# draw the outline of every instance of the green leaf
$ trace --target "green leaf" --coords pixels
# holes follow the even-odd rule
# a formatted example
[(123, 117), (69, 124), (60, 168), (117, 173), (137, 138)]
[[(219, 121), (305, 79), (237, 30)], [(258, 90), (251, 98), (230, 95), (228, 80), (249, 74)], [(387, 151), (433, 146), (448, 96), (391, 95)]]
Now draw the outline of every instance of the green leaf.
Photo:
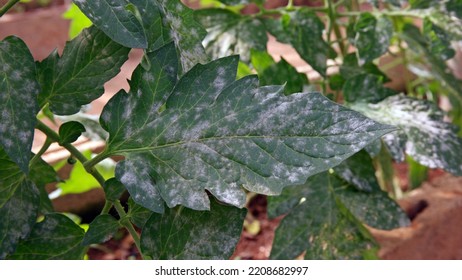
[(372, 160), (368, 153), (362, 149), (361, 151), (357, 153), (340, 164), (334, 170), (340, 177), (361, 191), (368, 192), (379, 191), (380, 187), (377, 180), (375, 176), (375, 171)]
[(37, 186), (43, 186), (49, 183), (51, 183), (56, 182), (60, 180), (58, 175), (52, 166), (51, 166), (40, 158), (29, 168), (31, 168), (29, 176), (30, 180), (34, 182)]
[(0, 259), (5, 259), (6, 256), (14, 251), (17, 245), (20, 240), (26, 238), (29, 234), (35, 222), (40, 203), (39, 192), (36, 186), (33, 182), (26, 178), (26, 176), (14, 162), (9, 158), (4, 150), (0, 148), (0, 239)]
[(282, 58), (277, 64), (270, 55), (266, 51), (260, 52), (261, 51), (251, 50), (251, 61), (258, 73), (260, 81), (260, 86), (262, 86), (274, 84), (285, 85), (284, 92), (287, 94), (298, 92), (302, 92), (304, 85), (309, 83), (306, 74), (300, 73), (291, 65), (286, 61)]
[(147, 51), (152, 51), (164, 45), (172, 40), (169, 33), (169, 29), (163, 25), (162, 21), (162, 17), (156, 0), (131, 0), (130, 2), (137, 7), (138, 10), (141, 15), (150, 15), (148, 16), (142, 16), (142, 22), (146, 35), (148, 44)]
[(208, 33), (204, 40), (206, 50), (212, 58), (219, 58), (234, 54), (239, 54), (242, 61), (250, 61), (250, 50), (253, 49), (262, 51), (266, 50), (266, 47), (268, 39), (265, 27), (260, 19), (235, 13), (226, 9), (213, 8), (211, 9), (202, 9), (195, 12), (196, 17), (203, 26), (207, 28)]
[(366, 62), (361, 65), (360, 66), (357, 57), (355, 53), (350, 53), (344, 57), (342, 65), (340, 67), (340, 73), (343, 78), (348, 79), (360, 74), (372, 74), (376, 76), (380, 77), (383, 82), (389, 82), (390, 80), (374, 63), (370, 62)]
[(410, 157), (409, 156), (405, 158), (409, 168), (408, 175), (409, 187), (410, 189), (414, 189), (418, 187), (423, 183), (428, 180), (428, 167), (422, 165), (415, 161)]
[(91, 20), (86, 17), (78, 7), (73, 3), (72, 2), (67, 11), (63, 14), (63, 18), (71, 20), (70, 21), (69, 34), (69, 38), (72, 39), (82, 32), (82, 30), (86, 28), (91, 26), (92, 24)]
[(84, 113), (81, 111), (75, 114), (66, 116), (57, 116), (57, 118), (63, 122), (70, 122), (72, 121), (81, 123), (84, 126), (85, 130), (82, 134), (87, 138), (96, 141), (100, 141), (108, 139), (108, 134), (101, 126), (99, 122), (99, 115), (95, 115)]
[[(63, 182), (58, 183), (57, 186), (58, 189), (56, 194), (59, 196), (72, 193), (82, 193), (91, 190), (91, 189), (100, 187), (99, 182), (91, 175), (87, 172), (81, 162), (77, 161), (74, 165), (72, 170), (68, 179)], [(107, 159), (96, 166), (96, 170), (102, 175), (104, 179), (108, 179), (114, 177), (115, 163), (111, 159)], [(87, 151), (82, 153), (87, 159), (91, 159), (91, 151)]]
[[(94, 27), (91, 27), (83, 31), (74, 39), (66, 44), (61, 58), (55, 51), (42, 62), (38, 64), (39, 74), (39, 80), (42, 87), (39, 97), (40, 108), (49, 103), (51, 112), (60, 115), (68, 115), (77, 113), (82, 105), (89, 103), (103, 94), (104, 90), (103, 85), (118, 73), (122, 64), (127, 60), (129, 49), (118, 44), (113, 41), (103, 33)], [(102, 1), (87, 1), (97, 3)]]
[[(250, 1), (248, 0), (218, 0), (222, 3), (228, 6), (235, 6), (239, 5), (248, 4)], [(252, 2), (256, 2), (254, 1), (252, 1)]]
[(211, 205), (211, 211), (196, 211), (181, 207), (169, 209), (163, 214), (153, 214), (143, 227), (141, 238), (141, 249), (142, 253), (156, 259), (227, 259), (231, 256), (240, 237), (247, 210), (223, 205), (213, 202)]
[(429, 48), (429, 52), (443, 60), (448, 60), (455, 56), (455, 51), (451, 45), (451, 37), (445, 31), (445, 30), (439, 27), (433, 23), (427, 18), (425, 18), (423, 26), (423, 32), (430, 43)]
[(126, 0), (102, 0), (96, 1), (74, 0), (74, 2), (80, 9), (93, 23), (97, 27), (105, 33), (109, 37), (116, 42), (124, 46), (131, 48), (147, 48), (147, 39), (143, 27), (136, 17), (130, 10), (125, 7), (129, 4)]
[(128, 201), (128, 203), (129, 209), (127, 214), (131, 222), (138, 227), (141, 228), (145, 225), (146, 221), (149, 219), (153, 212), (135, 203), (133, 199), (130, 197)]
[(268, 25), (267, 30), (270, 32), (276, 37), (278, 41), (291, 44), (305, 61), (312, 66), (312, 68), (324, 77), (326, 77), (327, 61), (328, 58), (335, 58), (336, 52), (323, 40), (323, 33), (325, 29), (324, 23), (319, 19), (315, 13), (307, 9), (300, 9), (295, 12), (289, 13), (287, 17), (282, 17), (279, 23), (283, 27), (272, 28), (275, 24), (271, 20), (265, 22)]
[(63, 144), (69, 144), (74, 142), (81, 136), (84, 131), (85, 133), (85, 127), (80, 123), (76, 121), (72, 121), (64, 123), (59, 127), (59, 135), (60, 139), (59, 143), (62, 145)]
[(183, 73), (189, 71), (195, 64), (208, 62), (208, 58), (202, 45), (202, 41), (206, 33), (202, 25), (195, 21), (194, 16), (194, 11), (186, 6), (182, 4), (180, 0), (157, 0), (158, 6), (162, 16), (164, 25), (169, 30), (171, 38), (172, 38), (179, 53), (179, 61), (182, 67)]
[(449, 13), (450, 14), (454, 15), (460, 19), (462, 19), (462, 1), (460, 0), (450, 0), (446, 2), (446, 9)]
[(369, 62), (385, 53), (389, 47), (391, 38), (393, 34), (393, 24), (388, 18), (383, 16), (376, 18), (371, 14), (366, 12), (361, 14), (354, 27), (356, 34), (354, 44), (357, 49), (360, 64), (367, 62)]
[(108, 214), (103, 214), (96, 217), (89, 225), (89, 229), (85, 234), (84, 238), (82, 242), (82, 246), (87, 246), (91, 244), (96, 244), (103, 243), (107, 241), (116, 233), (120, 226), (118, 221), (115, 218)]
[(426, 9), (439, 4), (440, 1), (438, 0), (409, 0), (409, 3), (412, 9)]
[[(390, 97), (377, 104), (368, 104), (362, 103), (350, 104), (350, 107), (373, 119), (378, 120), (384, 123), (397, 126), (400, 130), (387, 135), (384, 139), (387, 144), (392, 147), (396, 145), (405, 149), (405, 152), (418, 162), (431, 168), (441, 168), (457, 175), (462, 175), (462, 139), (457, 136), (458, 127), (444, 121), (444, 112), (438, 108), (435, 104), (425, 100), (419, 100), (404, 96), (399, 95)], [(404, 155), (394, 153), (393, 156), (399, 160), (404, 160)], [(392, 148), (390, 151), (398, 150)]]
[(267, 208), (268, 218), (272, 219), (277, 217), (288, 213), (299, 204), (305, 200), (307, 196), (309, 196), (313, 191), (305, 185), (298, 185), (296, 186), (290, 186), (284, 189), (280, 195), (268, 197), (267, 200)]
[(40, 88), (36, 80), (36, 69), (33, 57), (25, 44), (20, 38), (10, 36), (0, 42), (0, 132), (0, 146), (4, 148), (9, 157), (16, 162), (23, 172), (29, 173), (29, 164), (36, 120), (36, 116), (39, 110), (37, 98)]
[[(304, 187), (310, 189), (310, 193), (305, 197), (303, 202), (297, 205), (281, 222), (276, 231), (271, 253), (270, 259), (293, 259), (305, 252), (304, 259), (363, 259), (368, 251), (376, 250), (376, 245), (373, 239), (367, 231), (345, 206), (339, 198), (335, 195), (334, 189), (342, 186), (343, 182), (335, 177), (324, 173), (313, 176), (309, 179)], [(288, 192), (291, 188), (286, 189)]]
[(127, 188), (135, 202), (155, 212), (163, 212), (163, 200), (170, 207), (180, 204), (196, 210), (204, 210), (210, 208), (206, 189), (221, 201), (240, 207), (245, 205), (245, 194), (242, 187), (254, 192), (266, 194), (278, 194), (285, 186), (304, 183), (307, 177), (333, 167), (385, 133), (392, 131), (391, 126), (384, 126), (365, 118), (360, 114), (333, 103), (319, 93), (301, 93), (284, 96), (280, 86), (258, 87), (258, 80), (253, 75), (234, 82), (237, 65), (237, 57), (229, 57), (217, 60), (206, 65), (198, 65), (176, 82), (176, 73), (173, 69), (175, 53), (171, 45), (149, 55), (152, 65), (149, 73), (140, 67), (135, 71), (131, 85), (132, 94), (119, 93), (111, 99), (104, 109), (101, 119), (102, 125), (110, 134), (105, 155), (122, 154), (126, 159), (118, 163), (115, 175)]
[(54, 213), (46, 215), (43, 221), (35, 224), (29, 237), (25, 240), (20, 242), (15, 253), (8, 258), (12, 259), (33, 260), (70, 259), (83, 259), (86, 249), (81, 243), (84, 237), (84, 230), (74, 223), (72, 220), (61, 214)]
[(125, 191), (125, 186), (121, 183), (115, 178), (109, 178), (105, 183), (103, 187), (104, 189), (106, 200), (113, 202), (119, 199)]
[(384, 87), (382, 82), (381, 77), (375, 75), (369, 74), (359, 74), (347, 80), (343, 86), (343, 92), (345, 101), (350, 102), (369, 102), (373, 103), (378, 102), (390, 96), (398, 94), (398, 92), (388, 88)]

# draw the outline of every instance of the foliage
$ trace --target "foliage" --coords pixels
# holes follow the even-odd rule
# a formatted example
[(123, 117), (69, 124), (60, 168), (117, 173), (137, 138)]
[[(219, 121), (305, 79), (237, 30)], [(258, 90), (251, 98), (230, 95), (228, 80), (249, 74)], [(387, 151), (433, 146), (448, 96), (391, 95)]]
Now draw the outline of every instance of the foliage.
[[(364, 225), (387, 230), (409, 225), (409, 220), (393, 199), (391, 161), (408, 159), (420, 179), (428, 168), (441, 168), (458, 175), (462, 174), (461, 141), (457, 134), (462, 110), (461, 81), (452, 75), (446, 63), (455, 53), (449, 43), (460, 38), (460, 1), (437, 1), (429, 5), (424, 1), (370, 1), (373, 8), (363, 12), (356, 1), (337, 2), (326, 0), (323, 7), (299, 7), (292, 4), (267, 11), (261, 1), (252, 1), (260, 8), (257, 14), (244, 15), (239, 12), (249, 1), (222, 1), (221, 5), (194, 11), (177, 0), (112, 0), (92, 1), (74, 0), (75, 5), (67, 15), (77, 23), (84, 17), (85, 22), (73, 26), (72, 36), (61, 56), (54, 52), (42, 61), (35, 62), (23, 40), (14, 36), (0, 41), (0, 217), (0, 259), (83, 259), (89, 245), (106, 241), (121, 227), (126, 228), (133, 237), (141, 255), (146, 258), (167, 259), (230, 258), (239, 238), (245, 217), (246, 193), (251, 192), (268, 195), (268, 212), (271, 217), (285, 215), (276, 233), (271, 258), (291, 259), (303, 254), (305, 259), (376, 258), (378, 246)], [(78, 162), (67, 182), (59, 184), (64, 192), (76, 191), (72, 183), (84, 183), (85, 189), (100, 185), (106, 194), (106, 206), (85, 232), (69, 218), (54, 211), (43, 186), (60, 180), (53, 169), (40, 158), (53, 141), (66, 148)], [(144, 48), (144, 56), (130, 80), (130, 92), (118, 92), (104, 107), (98, 124), (78, 111), (102, 94), (104, 84), (119, 72), (131, 48)], [(309, 80), (284, 59), (276, 60), (267, 53), (268, 34), (289, 45), (319, 74), (319, 78)], [(388, 66), (380, 63), (390, 52), (418, 77), (407, 81), (405, 95), (386, 87)], [(102, 137), (107, 134), (105, 150), (92, 158), (78, 151), (72, 144), (81, 134), (96, 131)], [(37, 155), (30, 153), (35, 128), (46, 134), (47, 140)], [(446, 95), (454, 108), (450, 113), (453, 124), (444, 121), (445, 114), (435, 101)], [(104, 172), (99, 164), (113, 156), (124, 156), (115, 166), (115, 174)], [(56, 132), (39, 119), (54, 114), (65, 121)], [(127, 190), (130, 197), (125, 210), (120, 199)], [(422, 18), (424, 23), (421, 29), (412, 23), (413, 18)], [(112, 206), (118, 212), (117, 218), (108, 214)], [(87, 181), (81, 173), (94, 177)], [(308, 92), (307, 87), (321, 92)]]

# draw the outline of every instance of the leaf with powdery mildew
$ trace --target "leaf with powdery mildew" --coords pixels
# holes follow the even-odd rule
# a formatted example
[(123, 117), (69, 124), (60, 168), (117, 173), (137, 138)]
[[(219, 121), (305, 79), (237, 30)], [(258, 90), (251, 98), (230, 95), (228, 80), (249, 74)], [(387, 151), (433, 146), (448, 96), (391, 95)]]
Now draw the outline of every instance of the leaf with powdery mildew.
[(39, 95), (39, 105), (42, 107), (49, 103), (50, 109), (53, 113), (60, 115), (70, 115), (76, 113), (80, 110), (81, 106), (89, 103), (103, 94), (104, 90), (103, 86), (106, 82), (119, 73), (121, 65), (127, 60), (130, 49), (122, 46), (112, 40), (94, 26), (84, 30), (74, 39), (66, 44), (62, 55), (60, 58), (56, 51), (44, 60), (38, 64), (39, 76), (39, 80), (42, 90)]
[(103, 214), (98, 216), (90, 223), (88, 231), (85, 234), (85, 236), (82, 242), (82, 245), (85, 246), (92, 244), (97, 244), (106, 242), (108, 240), (116, 233), (120, 226), (118, 220), (108, 214)]
[(456, 175), (462, 175), (462, 139), (457, 136), (458, 127), (444, 121), (444, 112), (438, 108), (435, 104), (425, 100), (419, 100), (401, 95), (390, 97), (376, 104), (356, 103), (351, 104), (350, 107), (373, 119), (378, 120), (384, 123), (397, 126), (400, 130), (387, 135), (384, 139), (389, 147), (391, 152), (398, 151), (393, 153), (394, 157), (399, 160), (404, 160), (404, 154), (398, 152), (402, 149), (416, 161), (425, 166), (432, 168), (442, 168)]
[(27, 173), (29, 170), (29, 162), (31, 158), (31, 150), (34, 134), (34, 129), (36, 122), (36, 116), (39, 111), (37, 98), (40, 88), (36, 78), (36, 69), (34, 60), (29, 50), (23, 41), (16, 37), (8, 37), (0, 42), (0, 146), (4, 148), (6, 152), (12, 160), (18, 164), (22, 171)]
[(114, 41), (129, 48), (146, 48), (148, 44), (147, 43), (146, 35), (143, 27), (133, 12), (127, 9), (128, 1), (124, 0), (100, 0), (96, 1), (78, 0), (74, 0), (74, 2), (80, 9), (93, 23), (95, 25)]
[(105, 154), (110, 155), (120, 154), (125, 156), (125, 160), (118, 163), (116, 170), (116, 178), (125, 185), (135, 202), (155, 212), (162, 212), (164, 200), (169, 208), (180, 204), (196, 210), (209, 209), (209, 201), (205, 189), (223, 202), (240, 207), (245, 205), (245, 193), (241, 187), (262, 194), (278, 194), (285, 186), (301, 184), (310, 176), (333, 167), (384, 134), (393, 130), (390, 126), (382, 125), (364, 117), (358, 113), (333, 103), (319, 93), (300, 93), (284, 96), (282, 86), (258, 87), (258, 80), (254, 75), (235, 81), (238, 57), (228, 57), (203, 65), (198, 65), (176, 82), (175, 49), (170, 45), (148, 55), (151, 65), (149, 72), (140, 67), (136, 69), (131, 82), (131, 94), (119, 93), (110, 100), (102, 112), (101, 123), (110, 135)]
[(247, 211), (243, 209), (222, 205), (212, 201), (211, 211), (196, 211), (180, 207), (167, 210), (165, 214), (153, 214), (143, 227), (140, 240), (142, 253), (156, 259), (228, 259), (233, 253), (236, 245), (240, 237), (245, 216)]

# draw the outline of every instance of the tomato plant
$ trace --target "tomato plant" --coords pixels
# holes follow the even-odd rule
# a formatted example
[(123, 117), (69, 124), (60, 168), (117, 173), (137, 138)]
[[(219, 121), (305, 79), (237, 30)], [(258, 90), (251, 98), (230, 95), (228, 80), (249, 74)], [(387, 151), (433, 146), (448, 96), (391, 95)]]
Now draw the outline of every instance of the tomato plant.
[[(0, 41), (1, 78), (0, 83), (0, 259), (83, 259), (90, 244), (102, 243), (123, 226), (131, 234), (141, 255), (149, 259), (225, 259), (230, 257), (239, 239), (246, 214), (246, 193), (251, 192), (268, 196), (270, 217), (286, 214), (276, 233), (270, 258), (291, 259), (303, 254), (306, 259), (374, 258), (378, 246), (364, 225), (385, 229), (409, 225), (409, 219), (390, 196), (397, 190), (391, 183), (391, 161), (413, 157), (414, 163), (433, 168), (441, 168), (457, 175), (462, 174), (461, 140), (456, 134), (460, 120), (461, 82), (450, 73), (445, 62), (456, 54), (448, 42), (460, 40), (461, 1), (372, 1), (372, 11), (363, 11), (357, 1), (326, 1), (323, 7), (297, 7), (290, 1), (286, 7), (265, 10), (263, 1), (228, 0), (214, 3), (214, 7), (193, 11), (177, 0), (112, 0), (96, 1), (74, 0), (75, 4), (93, 23), (67, 43), (62, 54), (54, 52), (42, 61), (35, 62), (22, 39), (12, 36)], [(101, 214), (94, 219), (86, 232), (64, 215), (53, 210), (44, 186), (59, 179), (54, 170), (40, 158), (52, 143), (57, 143), (70, 152), (105, 190), (106, 202)], [(90, 160), (71, 144), (85, 131), (85, 124), (75, 120), (63, 123), (56, 132), (39, 119), (43, 115), (72, 115), (103, 94), (103, 84), (117, 74), (132, 48), (144, 49), (143, 59), (132, 75), (129, 92), (120, 91), (104, 107), (98, 123), (108, 133), (105, 149)], [(399, 57), (421, 78), (416, 82), (408, 81), (406, 95), (383, 86), (389, 79), (377, 60), (388, 53)], [(310, 81), (284, 60), (277, 62), (265, 51), (269, 32), (279, 41), (291, 45), (320, 77)], [(95, 165), (112, 156), (124, 156), (115, 167), (115, 177), (105, 179)], [(445, 114), (435, 102), (440, 95), (447, 95), (452, 105), (452, 124), (443, 120)], [(35, 156), (31, 151), (35, 128), (48, 136), (42, 148)], [(257, 14), (243, 15), (238, 11), (251, 1), (260, 9)], [(130, 196), (126, 209), (119, 200), (126, 190)], [(408, 19), (423, 18), (422, 29)], [(18, 1), (12, 0), (0, 10), (2, 14)], [(110, 208), (117, 210), (118, 216), (109, 215)], [(329, 71), (334, 65), (340, 70), (336, 73)]]

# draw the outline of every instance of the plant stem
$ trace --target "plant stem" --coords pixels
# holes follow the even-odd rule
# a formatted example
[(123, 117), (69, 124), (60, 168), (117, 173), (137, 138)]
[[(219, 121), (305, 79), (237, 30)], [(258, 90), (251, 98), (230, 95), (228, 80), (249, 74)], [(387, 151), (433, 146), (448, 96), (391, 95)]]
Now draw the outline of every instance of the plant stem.
[(92, 159), (88, 160), (84, 163), (84, 167), (87, 168), (91, 168), (97, 164), (98, 163), (109, 157), (109, 155), (110, 154), (106, 153), (106, 150), (98, 154), (94, 157)]
[(2, 16), (9, 10), (17, 3), (21, 0), (9, 0), (4, 6), (0, 8), (0, 17)]
[(134, 240), (136, 246), (140, 254), (142, 256), (140, 244), (140, 239), (138, 234), (132, 224), (127, 218), (127, 214), (124, 209), (119, 200), (114, 201), (114, 206), (117, 212), (120, 217), (120, 222), (129, 232), (132, 236)]
[(34, 155), (34, 156), (31, 160), (29, 164), (29, 166), (31, 166), (37, 162), (41, 157), (48, 149), (50, 146), (54, 141), (47, 137), (45, 141), (45, 142), (41, 148), (38, 152), (38, 153)]
[[(419, 10), (413, 10), (405, 11), (407, 10), (402, 10), (390, 11), (382, 10), (378, 12), (376, 12), (372, 11), (371, 14), (375, 16), (379, 16), (383, 15), (393, 17), (412, 17), (423, 18), (429, 15), (428, 12), (423, 11)], [(365, 12), (357, 11), (347, 11), (349, 12), (344, 12), (336, 14), (340, 17), (351, 17), (360, 16), (360, 15)]]
[[(337, 13), (335, 4), (331, 2), (333, 1), (331, 0), (327, 0), (325, 3), (327, 9), (327, 13), (329, 18), (329, 29), (331, 29), (334, 31), (336, 38), (342, 57), (345, 56), (345, 51), (346, 53), (345, 47), (342, 40), (343, 36), (342, 35), (339, 27), (336, 21), (337, 21), (337, 17), (338, 13)], [(330, 43), (331, 41), (330, 36), (331, 32), (329, 30), (328, 36), (330, 37), (328, 39)]]

